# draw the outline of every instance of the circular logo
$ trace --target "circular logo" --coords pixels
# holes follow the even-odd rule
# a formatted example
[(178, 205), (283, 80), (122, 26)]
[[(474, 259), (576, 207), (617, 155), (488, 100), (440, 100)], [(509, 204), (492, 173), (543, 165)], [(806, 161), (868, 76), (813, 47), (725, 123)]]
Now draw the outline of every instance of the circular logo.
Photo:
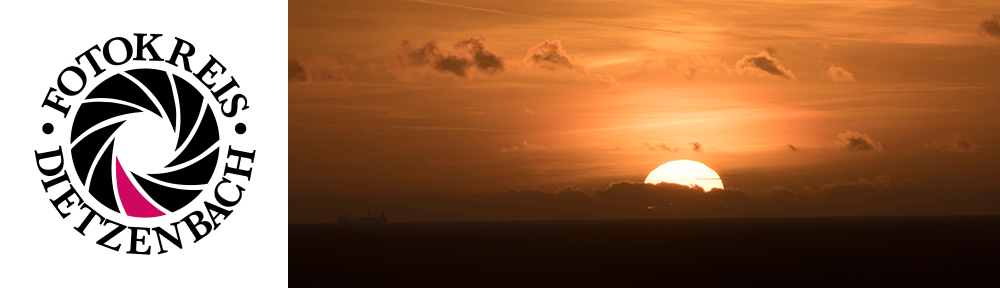
[[(207, 107), (204, 96), (191, 84), (176, 75), (155, 69), (133, 69), (109, 77), (95, 87), (82, 102), (74, 118), (69, 139), (71, 144), (70, 155), (76, 174), (88, 193), (107, 209), (133, 217), (158, 217), (177, 211), (191, 203), (211, 180), (220, 157), (217, 145), (220, 139), (219, 128), (213, 111)], [(159, 155), (170, 155), (166, 159)]]
[(249, 102), (236, 78), (215, 55), (196, 52), (194, 44), (177, 37), (170, 39), (160, 34), (135, 33), (132, 37), (114, 37), (75, 56), (75, 63), (62, 70), (46, 93), (41, 106), (43, 146), (34, 152), (44, 191), (60, 216), (72, 222), (76, 231), (103, 247), (132, 254), (159, 254), (200, 241), (227, 221), (247, 191), (257, 151), (240, 139), (248, 133), (247, 117)]

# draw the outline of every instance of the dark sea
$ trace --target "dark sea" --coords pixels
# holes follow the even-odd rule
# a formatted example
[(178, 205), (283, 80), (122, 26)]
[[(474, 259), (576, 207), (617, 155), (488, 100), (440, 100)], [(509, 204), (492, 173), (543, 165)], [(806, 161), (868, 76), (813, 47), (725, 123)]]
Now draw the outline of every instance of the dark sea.
[(294, 224), (289, 225), (289, 283), (291, 287), (731, 287), (927, 287), (1000, 287), (1000, 216), (931, 216), (925, 217), (870, 217), (695, 219), (470, 222), (394, 223), (364, 225)]

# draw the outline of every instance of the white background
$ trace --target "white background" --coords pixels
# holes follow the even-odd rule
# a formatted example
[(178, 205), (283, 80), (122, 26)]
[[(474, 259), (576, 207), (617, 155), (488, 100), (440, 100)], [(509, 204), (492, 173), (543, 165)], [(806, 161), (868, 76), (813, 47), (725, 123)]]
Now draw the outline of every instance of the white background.
[[(0, 137), (0, 220), (0, 287), (95, 287), (99, 286), (176, 287), (282, 287), (287, 285), (287, 1), (271, 1), (262, 3), (198, 1), (112, 2), (81, 1), (51, 2), (18, 1), (4, 4), (0, 11), (0, 58), (0, 125), (2, 133)], [(255, 120), (246, 133), (257, 152), (250, 187), (223, 226), (201, 241), (162, 255), (130, 255), (109, 250), (78, 234), (73, 228), (77, 224), (60, 218), (41, 186), (42, 175), (36, 170), (32, 152), (40, 147), (41, 122), (35, 121), (46, 92), (62, 69), (75, 63), (74, 58), (91, 46), (120, 35), (132, 40), (132, 33), (155, 33), (181, 37), (193, 44), (199, 53), (218, 55), (241, 84), (240, 92), (249, 97)], [(169, 57), (169, 51), (159, 51), (161, 57)]]

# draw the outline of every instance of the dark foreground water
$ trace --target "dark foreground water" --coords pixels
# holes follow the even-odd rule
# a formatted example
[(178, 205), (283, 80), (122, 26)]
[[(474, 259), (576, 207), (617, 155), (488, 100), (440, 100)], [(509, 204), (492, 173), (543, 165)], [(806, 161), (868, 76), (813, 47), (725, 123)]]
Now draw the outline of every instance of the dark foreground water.
[(768, 286), (789, 287), (897, 287), (901, 286), (1000, 287), (1000, 217), (994, 216), (954, 217), (892, 217), (732, 219), (606, 220), (515, 222), (397, 223), (368, 226), (347, 226), (332, 224), (293, 224), (289, 226), (289, 282), (292, 287), (640, 287)]

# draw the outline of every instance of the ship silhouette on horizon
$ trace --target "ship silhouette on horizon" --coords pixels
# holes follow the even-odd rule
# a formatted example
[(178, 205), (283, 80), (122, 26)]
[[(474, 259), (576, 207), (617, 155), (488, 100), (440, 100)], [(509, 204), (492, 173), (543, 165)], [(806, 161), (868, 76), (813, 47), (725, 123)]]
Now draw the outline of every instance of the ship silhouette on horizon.
[(381, 212), (379, 216), (375, 217), (372, 216), (370, 210), (367, 217), (350, 218), (350, 213), (346, 216), (339, 216), (335, 223), (340, 224), (374, 224), (387, 223), (388, 221), (385, 212)]

